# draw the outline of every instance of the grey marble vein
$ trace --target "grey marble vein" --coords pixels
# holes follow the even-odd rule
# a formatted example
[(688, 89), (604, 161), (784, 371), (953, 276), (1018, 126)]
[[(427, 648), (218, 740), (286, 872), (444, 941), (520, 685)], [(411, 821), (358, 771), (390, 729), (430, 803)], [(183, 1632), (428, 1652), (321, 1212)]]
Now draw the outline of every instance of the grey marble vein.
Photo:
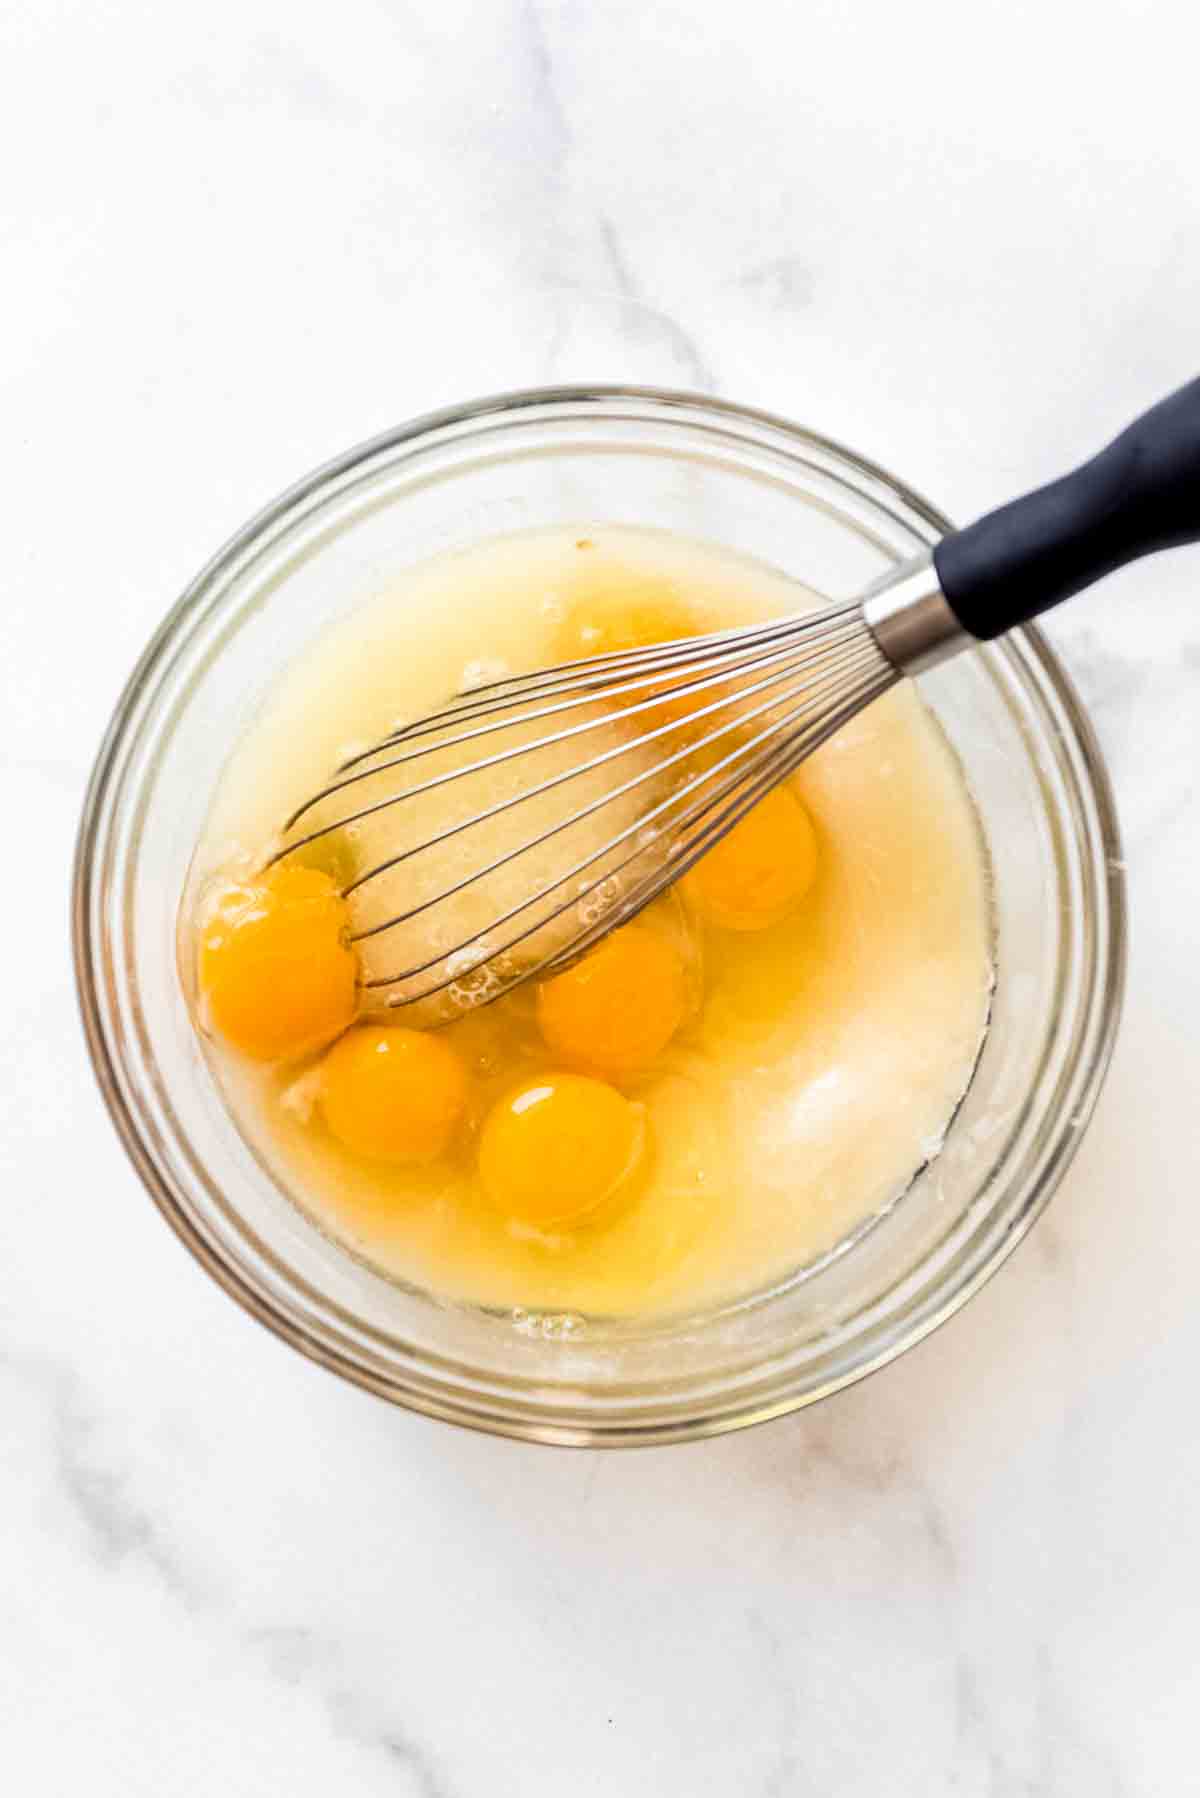
[(618, 292), (641, 310), (635, 316), (634, 329), (653, 338), (661, 337), (673, 360), (677, 362), (693, 386), (704, 392), (716, 392), (716, 378), (698, 342), (677, 318), (646, 299), (636, 280), (632, 264), (613, 219), (602, 214), (598, 218), (599, 233), (611, 275)]
[(816, 289), (816, 274), (807, 260), (799, 255), (783, 255), (754, 265), (735, 277), (735, 284), (771, 304), (789, 310), (799, 310), (812, 304)]
[(531, 75), (531, 100), (533, 113), (540, 127), (537, 146), (548, 180), (561, 179), (564, 163), (572, 142), (572, 135), (559, 87), (540, 0), (519, 0), (517, 16)]
[(814, 1789), (804, 1772), (801, 1753), (803, 1731), (799, 1693), (782, 1641), (768, 1616), (760, 1608), (752, 1607), (747, 1613), (746, 1621), (751, 1640), (755, 1642), (764, 1678), (774, 1695), (777, 1723), (771, 1746), (771, 1762), (764, 1775), (760, 1786), (761, 1798), (798, 1798)]
[(390, 1766), (402, 1773), (412, 1798), (455, 1798), (455, 1792), (428, 1748), (403, 1729), (389, 1708), (368, 1697), (345, 1678), (341, 1655), (336, 1646), (306, 1627), (284, 1626), (251, 1631), (246, 1643), (263, 1658), (275, 1676), (291, 1687), (304, 1687), (320, 1703), (336, 1733), (369, 1752), (385, 1757)]
[(404, 1789), (415, 1798), (454, 1798), (454, 1792), (428, 1748), (404, 1728), (392, 1709), (374, 1700), (341, 1671), (344, 1657), (338, 1645), (305, 1626), (254, 1627), (242, 1634), (237, 1630), (232, 1594), (220, 1583), (200, 1573), (177, 1542), (166, 1513), (143, 1500), (115, 1454), (113, 1425), (90, 1398), (85, 1382), (72, 1367), (47, 1356), (0, 1352), (0, 1372), (27, 1387), (46, 1409), (53, 1448), (53, 1470), (57, 1491), (78, 1522), (89, 1556), (98, 1569), (115, 1578), (131, 1565), (146, 1568), (190, 1622), (215, 1621), (225, 1642), (247, 1648), (273, 1676), (288, 1685), (306, 1688), (321, 1706), (334, 1733), (366, 1751), (382, 1756), (404, 1779)]
[(129, 1562), (144, 1564), (172, 1597), (192, 1611), (211, 1597), (208, 1587), (186, 1564), (162, 1519), (140, 1501), (123, 1469), (106, 1452), (106, 1425), (102, 1412), (91, 1402), (85, 1383), (71, 1366), (43, 1354), (0, 1353), (0, 1369), (35, 1392), (47, 1411), (53, 1447), (53, 1471), (58, 1491), (78, 1521), (89, 1554), (100, 1567), (116, 1572)]

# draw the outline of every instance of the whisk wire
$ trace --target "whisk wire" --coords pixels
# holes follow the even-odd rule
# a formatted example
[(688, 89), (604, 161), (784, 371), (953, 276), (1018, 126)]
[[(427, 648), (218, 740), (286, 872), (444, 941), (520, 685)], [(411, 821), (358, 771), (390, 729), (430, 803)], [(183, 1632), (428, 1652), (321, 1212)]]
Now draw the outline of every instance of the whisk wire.
[[(396, 805), (501, 766), (517, 758), (548, 750), (602, 726), (611, 726), (640, 713), (659, 710), (671, 700), (673, 690), (668, 689), (632, 705), (530, 741), (524, 741), (460, 767), (456, 767), (362, 807), (284, 844), (272, 858), (274, 862), (350, 825), (358, 824)], [(421, 849), (431, 847), (530, 798), (539, 797), (567, 781), (586, 775), (629, 751), (747, 697), (773, 683), (761, 682), (691, 712), (686, 718), (676, 717), (640, 738), (627, 739), (600, 754), (575, 765), (514, 796), (497, 802), (485, 811), (372, 868), (344, 890), (344, 897)], [(738, 667), (741, 674), (775, 660), (782, 661), (784, 670), (801, 663), (792, 655), (781, 651), (776, 657)], [(340, 790), (336, 784), (324, 790), (293, 815), (293, 822), (314, 804)], [(724, 677), (696, 683), (698, 690), (724, 684)], [(387, 772), (393, 764), (387, 762), (368, 772), (375, 774)]]
[(844, 706), (808, 734), (783, 745), (757, 780), (742, 787), (737, 803), (722, 814), (719, 827), (715, 824), (696, 839), (687, 851), (672, 859), (670, 865), (653, 871), (624, 898), (613, 914), (606, 915), (574, 936), (567, 947), (548, 956), (539, 967), (522, 972), (511, 984), (518, 985), (528, 978), (542, 978), (577, 959), (614, 928), (628, 922), (684, 874), (738, 824), (766, 793), (793, 773), (844, 724), (894, 682), (894, 676), (867, 683), (850, 693)]
[[(436, 754), (466, 753), (458, 764), (397, 788), (281, 843), (272, 862), (405, 803), (527, 758), (535, 779), (358, 871), (342, 890), (347, 900), (384, 875), (470, 831), (637, 756), (633, 771), (509, 845), (426, 893), (417, 886), (416, 903), (380, 920), (362, 921), (350, 940), (361, 943), (450, 906), (520, 860), (618, 802), (638, 809), (598, 845), (588, 841), (566, 868), (540, 866), (529, 891), (505, 896), (483, 926), (464, 918), (452, 948), (443, 947), (445, 931), (431, 927), (429, 953), (394, 974), (365, 976), (365, 988), (387, 991), (388, 1007), (405, 1007), (437, 997), (484, 963), (503, 972), (468, 990), (468, 1000), (488, 999), (563, 966), (641, 910), (728, 833), (760, 798), (899, 676), (864, 621), (861, 605), (851, 603), (792, 618), (596, 657), (486, 683), (346, 759), (328, 784), (298, 807), (285, 826), (285, 840), (304, 817), (339, 794)], [(519, 738), (489, 753), (473, 753), (469, 746), (508, 730)], [(583, 748), (590, 733), (617, 730), (621, 737), (592, 753)], [(553, 939), (515, 959), (512, 952), (547, 930)], [(685, 779), (664, 793), (655, 789), (681, 772)], [(579, 742), (583, 754), (556, 766)], [(578, 921), (573, 929), (563, 922), (574, 907)]]
[[(809, 696), (800, 706), (733, 750), (719, 762), (700, 773), (601, 846), (490, 923), (463, 939), (452, 951), (441, 951), (422, 963), (364, 983), (373, 987), (399, 986), (468, 949), (558, 889), (674, 807), (725, 771), (728, 777), (674, 821), (676, 831), (692, 826), (729, 794), (748, 793), (732, 810), (727, 809), (686, 857), (673, 856), (653, 871), (643, 896), (634, 903), (624, 902), (573, 937), (569, 945), (540, 964), (540, 973), (571, 959), (618, 923), (634, 915), (724, 835), (773, 783), (791, 769), (774, 772), (785, 755), (795, 755), (795, 767), (825, 738), (806, 731), (785, 738), (768, 761), (762, 779), (747, 784), (745, 773), (732, 767), (774, 736), (790, 730), (810, 710)], [(637, 843), (617, 864), (606, 863), (596, 877), (509, 938), (488, 944), (487, 959), (503, 956), (537, 932), (556, 922), (569, 909), (580, 906), (597, 888), (648, 852)], [(873, 669), (852, 689), (850, 714), (892, 682), (895, 673)], [(395, 1005), (407, 1005), (432, 997), (454, 983), (460, 973), (450, 971), (441, 981), (389, 1001)], [(433, 904), (449, 898), (472, 878), (445, 892)], [(506, 983), (510, 987), (521, 984), (527, 975), (523, 972)], [(708, 744), (724, 733), (724, 729), (703, 740)], [(514, 855), (533, 845), (522, 845)], [(605, 804), (614, 794), (596, 803)]]
[[(609, 710), (572, 728), (575, 735), (614, 724), (642, 709), (657, 707), (683, 693), (726, 683), (759, 667), (806, 653), (801, 643), (786, 642), (783, 648), (737, 660), (730, 666), (714, 662), (701, 662), (699, 675), (667, 690), (658, 686), (662, 670), (640, 671), (640, 678), (614, 685), (607, 664), (617, 658), (599, 658), (606, 668), (582, 689), (561, 702), (511, 718), (499, 717), (477, 728), (448, 738), (441, 734), (447, 722), (458, 722), (460, 715), (449, 709), (400, 733), (395, 733), (344, 762), (338, 772), (347, 774), (309, 797), (286, 821), (285, 831), (291, 830), (306, 813), (341, 790), (427, 755), (436, 754), (499, 731), (530, 723), (592, 703), (593, 688), (603, 687), (607, 700), (650, 687), (655, 689), (648, 699), (624, 710)], [(475, 773), (534, 748), (542, 748), (562, 737), (553, 737), (531, 744), (517, 744), (496, 758), (454, 770), (445, 778), (454, 779)], [(413, 750), (366, 768), (361, 765), (395, 745), (431, 734), (437, 739), (422, 749)], [(495, 710), (527, 702), (525, 693), (496, 703)], [(415, 789), (393, 796), (385, 803), (394, 803), (424, 789)], [(704, 669), (716, 667), (719, 671), (709, 680), (703, 680)], [(756, 641), (745, 646), (756, 651), (765, 647)], [(315, 836), (340, 826), (325, 826)], [(812, 649), (806, 651), (810, 659), (815, 659)], [(339, 823), (356, 821), (352, 817)]]
[[(545, 884), (536, 892), (463, 940), (453, 953), (470, 948), (493, 930), (501, 927), (620, 846), (633, 835), (640, 835), (654, 820), (673, 808), (690, 793), (705, 785), (724, 769), (748, 755), (762, 743), (803, 714), (803, 706), (755, 737), (739, 745), (719, 762), (702, 771), (597, 849)], [(618, 863), (608, 865), (590, 882), (579, 888), (546, 916), (537, 919), (520, 933), (493, 947), (491, 953), (498, 956), (512, 949), (535, 931), (554, 921), (571, 906), (585, 901), (596, 889), (646, 852), (645, 846), (637, 845)], [(389, 920), (353, 940), (379, 933), (411, 919), (422, 911), (456, 896), (468, 885), (568, 826), (561, 823), (543, 837), (524, 844), (489, 866), (473, 873), (455, 886), (445, 890), (411, 911)], [(440, 951), (425, 962), (363, 983), (375, 987), (396, 985), (414, 978), (447, 959), (447, 953)], [(736, 772), (711, 796), (676, 822), (677, 829), (699, 816), (713, 803), (736, 788), (743, 777)], [(450, 973), (445, 981), (413, 995), (406, 1003), (429, 997), (451, 983), (457, 977)], [(590, 811), (610, 802), (616, 794), (609, 794), (594, 803)], [(704, 740), (706, 745), (726, 732), (722, 729)], [(586, 814), (574, 815), (568, 823), (573, 823)], [(673, 866), (666, 878), (675, 878)], [(690, 745), (687, 754), (694, 753)]]
[(506, 676), (472, 688), (441, 709), (390, 731), (379, 743), (342, 763), (343, 770), (405, 736), (424, 734), (475, 710), (491, 711), (507, 705), (524, 703), (529, 696), (547, 689), (566, 690), (585, 682), (589, 687), (608, 687), (614, 675), (662, 668), (693, 659), (696, 653), (720, 653), (735, 644), (742, 648), (756, 648), (784, 638), (795, 641), (826, 632), (841, 622), (857, 627), (861, 621), (856, 603), (825, 608), (819, 615), (819, 632), (813, 616), (792, 617), (764, 626), (736, 626), (684, 639), (579, 659), (529, 673)]
[[(544, 796), (557, 786), (648, 745), (701, 718), (717, 713), (733, 702), (726, 698), (692, 712), (686, 720), (674, 719), (543, 782), (514, 795), (377, 864), (344, 888), (347, 897), (370, 881), (410, 859), (524, 803)], [(517, 846), (448, 890), (411, 911), (361, 932), (356, 940), (375, 935), (454, 894), (523, 853), (541, 845), (555, 835), (691, 757), (730, 730), (743, 726), (806, 688), (802, 685), (772, 698), (748, 712), (741, 712), (699, 742), (689, 741), (652, 767), (642, 770), (539, 835)], [(792, 669), (743, 689), (735, 697), (738, 702), (778, 685)], [(522, 747), (512, 753), (523, 754), (553, 746), (574, 733), (565, 731)], [(429, 789), (427, 785), (393, 797), (387, 804), (397, 804), (404, 798)], [(628, 716), (647, 707), (640, 706), (613, 717)], [(666, 694), (656, 700), (651, 710), (662, 704)]]

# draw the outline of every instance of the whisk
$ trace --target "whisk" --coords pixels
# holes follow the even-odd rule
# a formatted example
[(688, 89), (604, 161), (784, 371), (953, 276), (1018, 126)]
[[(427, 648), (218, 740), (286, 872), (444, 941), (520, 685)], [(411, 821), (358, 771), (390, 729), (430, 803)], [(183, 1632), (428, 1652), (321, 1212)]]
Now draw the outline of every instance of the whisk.
[(448, 1016), (565, 965), (659, 896), (813, 752), (895, 683), (1025, 622), (1131, 559), (1200, 538), (1200, 379), (1153, 407), (1088, 464), (955, 532), (854, 599), (779, 619), (585, 659), (484, 684), (394, 731), (347, 762), (289, 818), (276, 858), (327, 852), (336, 859), (363, 961), (363, 991), (370, 1005)]

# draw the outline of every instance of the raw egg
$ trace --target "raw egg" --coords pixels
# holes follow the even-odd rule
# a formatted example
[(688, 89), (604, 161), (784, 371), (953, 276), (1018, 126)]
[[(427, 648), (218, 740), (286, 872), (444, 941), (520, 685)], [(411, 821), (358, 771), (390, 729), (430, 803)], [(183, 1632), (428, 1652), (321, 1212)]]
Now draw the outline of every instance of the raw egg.
[(486, 1119), (480, 1139), (479, 1170), (483, 1188), (494, 1206), (509, 1218), (539, 1229), (578, 1223), (629, 1184), (644, 1159), (646, 1130), (644, 1111), (605, 1082), (576, 1074), (555, 1072), (529, 1080), (497, 1102)]
[(768, 928), (786, 919), (807, 895), (816, 876), (819, 854), (816, 833), (807, 808), (790, 788), (779, 786), (761, 800), (685, 875), (682, 888), (704, 920), (724, 930), (750, 933)]
[(614, 932), (569, 969), (540, 985), (537, 996), (538, 1023), (547, 1047), (566, 1063), (613, 1075), (628, 1074), (647, 1067), (667, 1045), (682, 1023), (688, 1003), (685, 970), (679, 951), (663, 933), (637, 921)]
[(199, 935), (198, 974), (211, 1026), (229, 1045), (257, 1061), (270, 1061), (309, 1052), (334, 1038), (353, 1021), (356, 1005), (357, 959), (347, 940), (347, 909), (333, 880), (322, 871), (282, 864), (251, 883), (230, 885), (220, 894)]
[(328, 1129), (346, 1147), (365, 1158), (409, 1164), (429, 1163), (444, 1151), (466, 1107), (469, 1081), (461, 1057), (439, 1036), (402, 1027), (361, 1026), (347, 1033), (327, 1054), (321, 1066), (319, 1101)]

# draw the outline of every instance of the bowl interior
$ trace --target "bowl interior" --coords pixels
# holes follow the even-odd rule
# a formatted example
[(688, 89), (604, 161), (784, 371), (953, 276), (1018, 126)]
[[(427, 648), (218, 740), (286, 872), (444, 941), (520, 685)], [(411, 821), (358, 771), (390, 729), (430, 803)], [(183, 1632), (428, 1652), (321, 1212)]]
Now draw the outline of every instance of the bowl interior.
[(1018, 1240), (1065, 1166), (1097, 1091), (1115, 1025), (1123, 947), (1119, 852), (1103, 768), (1071, 690), (1034, 632), (959, 659), (922, 680), (922, 690), (960, 757), (983, 823), (993, 869), (997, 981), (990, 1029), (974, 1080), (940, 1152), (890, 1211), (820, 1267), (770, 1293), (703, 1315), (611, 1324), (455, 1308), (381, 1279), (336, 1247), (286, 1200), (233, 1125), (193, 1035), (175, 971), (176, 907), (226, 752), (260, 706), (282, 664), (406, 565), (491, 534), (558, 524), (620, 523), (676, 530), (769, 562), (830, 596), (848, 596), (940, 535), (945, 522), (897, 483), (831, 444), (774, 420), (682, 396), (612, 390), (515, 396), (424, 421), (356, 451), (284, 496), (217, 557), (171, 614), (131, 682), (99, 761), (81, 833), (75, 923), (85, 1020), (100, 1077), (127, 1145), (156, 1200), (196, 1254), (245, 1305), (306, 1352), (386, 1395), (462, 1422), (552, 1441), (668, 1439), (748, 1422), (820, 1396), (889, 1358), (954, 1310)]

